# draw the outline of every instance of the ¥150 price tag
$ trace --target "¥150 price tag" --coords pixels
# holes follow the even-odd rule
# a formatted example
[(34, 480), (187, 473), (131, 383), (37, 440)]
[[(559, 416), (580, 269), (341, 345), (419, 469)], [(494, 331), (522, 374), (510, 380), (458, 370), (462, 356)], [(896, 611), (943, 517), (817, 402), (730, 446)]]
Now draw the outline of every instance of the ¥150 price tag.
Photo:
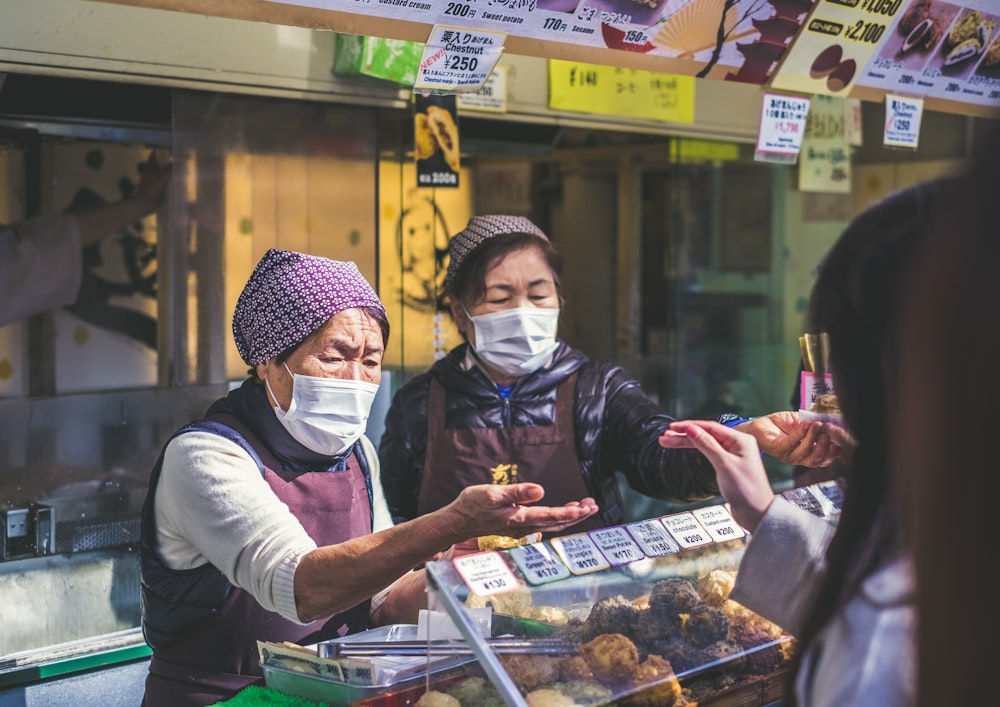
[(657, 557), (672, 554), (679, 551), (680, 547), (666, 529), (662, 522), (656, 519), (651, 519), (628, 524), (626, 528), (647, 557)]
[(699, 508), (692, 511), (695, 517), (716, 542), (723, 542), (744, 537), (746, 532), (732, 517), (729, 511), (722, 505)]
[(425, 45), (414, 87), (414, 91), (431, 90), (451, 92), (482, 88), (502, 53), (507, 33), (497, 31), (479, 30), (443, 25), (435, 25)]
[(573, 574), (580, 575), (607, 569), (611, 566), (598, 549), (588, 534), (583, 533), (554, 538), (550, 541), (554, 549)]
[(686, 512), (663, 517), (662, 522), (672, 536), (682, 548), (691, 548), (711, 543), (712, 539), (708, 532), (704, 529), (690, 512)]
[(540, 542), (511, 548), (508, 552), (529, 583), (533, 585), (537, 585), (564, 579), (570, 576), (570, 571), (544, 543)]
[(454, 566), (470, 590), (476, 595), (485, 597), (512, 591), (520, 588), (520, 583), (498, 552), (493, 551), (464, 556), (453, 560)]
[(612, 566), (620, 566), (643, 559), (644, 555), (640, 547), (622, 527), (612, 527), (589, 532), (589, 536)]

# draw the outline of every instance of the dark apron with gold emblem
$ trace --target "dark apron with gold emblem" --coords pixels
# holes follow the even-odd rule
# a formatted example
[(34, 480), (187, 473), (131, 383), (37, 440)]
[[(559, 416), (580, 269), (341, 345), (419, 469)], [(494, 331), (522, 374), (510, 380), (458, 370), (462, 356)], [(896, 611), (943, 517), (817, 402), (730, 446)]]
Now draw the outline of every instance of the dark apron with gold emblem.
[[(428, 404), (428, 436), (423, 476), (418, 499), (418, 514), (423, 514), (439, 509), (454, 500), (466, 486), (487, 483), (506, 484), (529, 482), (541, 484), (545, 490), (541, 505), (559, 506), (591, 495), (583, 479), (582, 468), (576, 453), (573, 418), (577, 376), (574, 372), (557, 387), (553, 425), (544, 426), (515, 426), (499, 428), (445, 428), (445, 388), (433, 377), (430, 382)], [(600, 519), (595, 515), (559, 533), (577, 532), (602, 527)]]

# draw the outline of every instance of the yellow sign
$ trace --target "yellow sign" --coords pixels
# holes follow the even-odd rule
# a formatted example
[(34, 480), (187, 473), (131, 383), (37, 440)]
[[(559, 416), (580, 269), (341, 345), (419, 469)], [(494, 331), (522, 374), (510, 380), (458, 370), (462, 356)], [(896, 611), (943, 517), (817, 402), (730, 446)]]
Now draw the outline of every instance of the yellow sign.
[(694, 103), (695, 81), (693, 77), (559, 60), (549, 60), (549, 105), (551, 109), (657, 120), (668, 122), (689, 124), (694, 122)]

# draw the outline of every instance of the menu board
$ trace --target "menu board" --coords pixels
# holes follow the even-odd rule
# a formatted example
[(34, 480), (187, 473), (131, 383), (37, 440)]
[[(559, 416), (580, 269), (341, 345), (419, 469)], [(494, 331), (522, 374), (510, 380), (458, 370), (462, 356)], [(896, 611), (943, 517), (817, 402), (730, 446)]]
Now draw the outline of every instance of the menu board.
[(899, 13), (888, 34), (858, 80), (858, 84), (895, 93), (937, 98), (984, 105), (1000, 105), (1000, 0), (960, 0), (953, 2), (938, 0), (908, 0), (905, 10)]
[(273, 0), (278, 3), (436, 25), (443, 24), (505, 32), (518, 37), (559, 42), (586, 47), (607, 48), (679, 60), (689, 65), (690, 75), (763, 84), (790, 43), (814, 0)]

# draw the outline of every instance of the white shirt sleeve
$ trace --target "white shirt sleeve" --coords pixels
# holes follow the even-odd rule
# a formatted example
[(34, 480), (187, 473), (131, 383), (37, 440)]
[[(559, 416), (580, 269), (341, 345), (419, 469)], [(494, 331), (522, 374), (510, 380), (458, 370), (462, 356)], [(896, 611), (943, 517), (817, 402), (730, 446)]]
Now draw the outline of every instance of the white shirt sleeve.
[(54, 308), (71, 304), (78, 295), (82, 278), (82, 251), (78, 222), (74, 214), (57, 214), (28, 220), (9, 226), (0, 226), (0, 326)]
[(294, 577), (296, 568), (304, 555), (317, 546), (288, 508), (272, 491), (249, 454), (237, 444), (214, 433), (191, 431), (176, 438), (167, 445), (154, 503), (158, 550), (168, 567), (179, 570), (189, 569), (210, 563), (222, 571), (231, 583), (250, 592), (263, 607), (299, 624), (294, 597)]

